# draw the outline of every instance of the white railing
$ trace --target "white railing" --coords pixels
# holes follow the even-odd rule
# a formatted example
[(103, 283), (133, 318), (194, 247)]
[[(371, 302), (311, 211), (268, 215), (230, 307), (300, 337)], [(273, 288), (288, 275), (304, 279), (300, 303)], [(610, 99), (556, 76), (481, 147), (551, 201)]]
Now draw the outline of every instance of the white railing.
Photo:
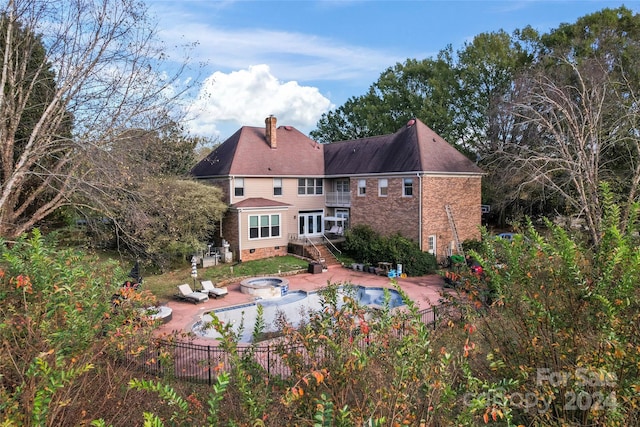
[(325, 197), (326, 205), (337, 206), (351, 206), (351, 194), (348, 192), (328, 192)]

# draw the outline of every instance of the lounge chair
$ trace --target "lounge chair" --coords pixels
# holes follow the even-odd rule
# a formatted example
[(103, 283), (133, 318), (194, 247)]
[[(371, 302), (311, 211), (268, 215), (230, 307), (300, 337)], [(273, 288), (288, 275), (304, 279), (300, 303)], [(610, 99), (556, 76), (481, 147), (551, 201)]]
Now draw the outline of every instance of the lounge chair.
[(200, 292), (194, 292), (188, 284), (183, 284), (178, 286), (179, 293), (175, 295), (178, 299), (190, 301), (196, 303), (207, 301), (209, 298), (207, 294)]
[(327, 234), (337, 236), (341, 236), (343, 233), (343, 227), (335, 225), (325, 233)]
[(206, 293), (214, 298), (221, 298), (227, 295), (228, 291), (226, 287), (215, 287), (211, 280), (207, 280), (205, 281), (201, 281), (202, 289), (202, 293)]

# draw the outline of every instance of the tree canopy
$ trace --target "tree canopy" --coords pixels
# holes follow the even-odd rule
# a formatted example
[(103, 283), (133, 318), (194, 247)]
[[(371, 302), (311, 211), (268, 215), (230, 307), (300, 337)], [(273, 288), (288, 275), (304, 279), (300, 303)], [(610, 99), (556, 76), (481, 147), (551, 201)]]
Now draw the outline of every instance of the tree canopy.
[(0, 139), (2, 146), (0, 157), (0, 236), (14, 238), (33, 227), (63, 206), (78, 204), (78, 199), (93, 200), (97, 191), (113, 195), (129, 191), (120, 180), (110, 179), (117, 175), (125, 175), (124, 170), (114, 171), (120, 163), (111, 160), (115, 147), (125, 139), (130, 141), (131, 129), (162, 132), (168, 122), (175, 122), (175, 102), (186, 88), (178, 83), (181, 68), (174, 74), (160, 73), (160, 64), (168, 58), (155, 37), (154, 23), (148, 18), (144, 4), (134, 1), (113, 0), (65, 2), (33, 0), (8, 1), (0, 12), (0, 40), (3, 56), (0, 72)]
[(490, 204), (500, 219), (526, 214), (554, 215), (558, 213), (583, 217), (595, 244), (599, 240), (601, 201), (598, 195), (601, 182), (610, 182), (626, 213), (620, 218), (625, 226), (631, 204), (638, 197), (640, 148), (637, 135), (637, 96), (640, 83), (640, 16), (624, 7), (608, 9), (582, 17), (573, 24), (564, 24), (546, 34), (540, 34), (528, 26), (509, 35), (503, 31), (480, 34), (454, 54), (451, 47), (444, 48), (436, 59), (410, 60), (384, 71), (364, 96), (352, 98), (336, 110), (323, 116), (311, 136), (322, 142), (327, 142), (396, 132), (410, 117), (417, 117), (479, 164), (487, 173), (483, 188), (483, 203)]

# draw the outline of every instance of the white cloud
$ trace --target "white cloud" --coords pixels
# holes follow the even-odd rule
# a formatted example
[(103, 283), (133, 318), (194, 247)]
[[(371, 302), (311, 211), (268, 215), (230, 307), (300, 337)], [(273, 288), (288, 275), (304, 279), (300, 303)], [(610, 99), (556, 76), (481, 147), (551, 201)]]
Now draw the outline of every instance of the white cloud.
[(266, 117), (270, 115), (276, 116), (279, 124), (293, 126), (306, 134), (313, 129), (321, 115), (336, 107), (314, 87), (300, 85), (295, 81), (282, 82), (272, 74), (268, 65), (254, 65), (246, 69), (225, 73), (219, 71), (214, 73), (205, 80), (198, 97), (190, 107), (189, 112), (192, 118), (188, 124), (193, 134), (226, 138), (243, 125), (262, 126)]
[[(199, 40), (197, 44), (190, 53), (191, 61), (198, 61), (218, 70), (235, 70), (245, 68), (255, 64), (268, 64), (273, 72), (281, 78), (303, 81), (319, 80), (336, 81), (363, 78), (369, 81), (388, 66), (406, 58), (393, 52), (352, 45), (326, 37), (293, 32), (258, 29), (224, 29), (201, 23), (192, 23), (187, 26), (173, 26), (164, 28), (161, 33), (162, 37), (167, 40)], [(179, 58), (183, 48), (177, 45), (171, 56)]]

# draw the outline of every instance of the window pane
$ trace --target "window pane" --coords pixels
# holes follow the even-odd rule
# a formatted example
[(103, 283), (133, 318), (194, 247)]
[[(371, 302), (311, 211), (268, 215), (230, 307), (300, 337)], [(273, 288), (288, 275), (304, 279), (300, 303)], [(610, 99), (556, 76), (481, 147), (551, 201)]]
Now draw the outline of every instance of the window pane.
[(256, 238), (258, 238), (258, 228), (250, 228), (250, 232), (249, 237), (253, 239)]
[(271, 215), (271, 224), (274, 225), (279, 225), (279, 215)]
[(387, 179), (380, 179), (378, 180), (379, 194), (381, 196), (386, 196), (387, 194), (387, 189), (388, 183)]
[(413, 194), (413, 180), (409, 178), (405, 178), (404, 181), (404, 195), (407, 196), (412, 196)]
[(269, 216), (267, 215), (261, 215), (260, 218), (260, 225), (263, 226), (268, 226), (269, 224)]
[(258, 225), (258, 216), (253, 215), (255, 216), (249, 216), (249, 223), (251, 227), (257, 227)]
[(362, 179), (358, 181), (358, 194), (361, 195), (365, 195), (366, 193), (366, 180)]
[(280, 178), (274, 178), (273, 184), (274, 186), (273, 194), (277, 196), (278, 195), (282, 195), (282, 179)]

